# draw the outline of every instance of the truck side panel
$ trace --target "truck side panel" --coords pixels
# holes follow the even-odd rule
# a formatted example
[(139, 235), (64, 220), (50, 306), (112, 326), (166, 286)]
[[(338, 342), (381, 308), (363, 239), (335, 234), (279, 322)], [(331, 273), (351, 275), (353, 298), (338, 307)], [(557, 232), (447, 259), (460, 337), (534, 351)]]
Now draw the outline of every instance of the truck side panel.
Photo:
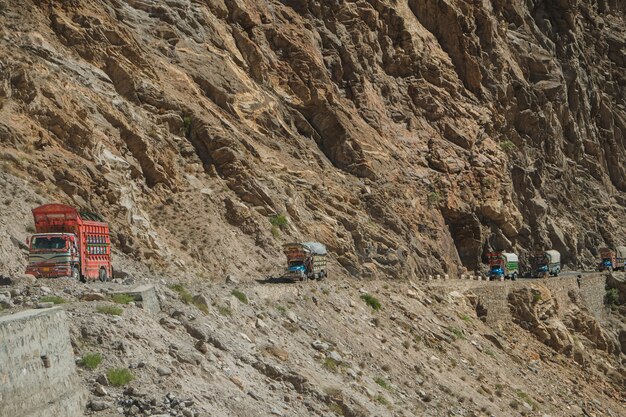
[(108, 225), (104, 223), (89, 221), (83, 221), (79, 228), (79, 235), (81, 256), (82, 260), (82, 272), (85, 277), (91, 279), (98, 279), (100, 268), (104, 268), (108, 277), (112, 277), (110, 235)]

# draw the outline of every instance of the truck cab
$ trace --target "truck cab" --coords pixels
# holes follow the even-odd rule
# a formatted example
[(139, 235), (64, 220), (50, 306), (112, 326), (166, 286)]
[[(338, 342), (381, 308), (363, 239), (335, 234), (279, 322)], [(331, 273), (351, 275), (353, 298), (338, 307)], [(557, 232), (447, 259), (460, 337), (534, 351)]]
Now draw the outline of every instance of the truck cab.
[(26, 270), (26, 274), (31, 274), (38, 278), (43, 276), (50, 277), (71, 276), (77, 279), (80, 277), (79, 266), (80, 259), (77, 244), (77, 240), (76, 235), (69, 233), (42, 233), (33, 235), (28, 241), (29, 249), (28, 264)]

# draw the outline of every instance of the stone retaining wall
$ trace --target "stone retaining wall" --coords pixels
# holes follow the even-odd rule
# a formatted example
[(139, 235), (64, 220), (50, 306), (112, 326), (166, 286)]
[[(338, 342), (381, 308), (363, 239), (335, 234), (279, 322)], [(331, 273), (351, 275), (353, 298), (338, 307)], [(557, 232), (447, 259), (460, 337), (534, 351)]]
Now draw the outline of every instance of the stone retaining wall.
[(570, 290), (579, 295), (584, 305), (598, 320), (603, 320), (605, 312), (604, 300), (606, 276), (602, 274), (584, 274), (580, 280), (580, 288), (575, 276), (544, 278), (546, 279), (523, 279), (516, 281), (486, 281), (452, 280), (431, 285), (438, 287), (444, 287), (446, 291), (471, 292), (476, 295), (478, 307), (477, 312), (487, 322), (491, 324), (500, 324), (512, 322), (508, 302), (509, 292), (522, 288), (543, 285), (549, 289), (552, 295), (557, 301), (559, 306), (564, 306), (572, 302), (569, 295)]
[(70, 341), (69, 328), (64, 310), (57, 308), (38, 310), (29, 310), (0, 317), (0, 416), (25, 417), (49, 417), (53, 416), (74, 417), (82, 416), (87, 395), (76, 373), (74, 357)]

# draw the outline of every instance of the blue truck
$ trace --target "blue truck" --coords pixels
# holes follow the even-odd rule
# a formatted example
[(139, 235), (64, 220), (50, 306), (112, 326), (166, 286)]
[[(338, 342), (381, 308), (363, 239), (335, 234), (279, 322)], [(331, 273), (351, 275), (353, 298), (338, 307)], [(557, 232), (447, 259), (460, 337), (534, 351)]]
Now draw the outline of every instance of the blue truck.
[(287, 269), (281, 278), (304, 281), (311, 279), (321, 280), (327, 276), (326, 261), (327, 250), (325, 246), (318, 242), (306, 242), (304, 243), (291, 243), (283, 245), (283, 251), (287, 258)]
[(500, 280), (507, 279), (516, 280), (519, 275), (519, 260), (517, 255), (513, 253), (501, 252), (493, 252), (488, 254), (490, 268), (488, 276), (490, 280)]
[(555, 250), (550, 250), (546, 251), (541, 251), (535, 252), (530, 256), (531, 270), (531, 275), (535, 278), (544, 278), (550, 276), (557, 276), (561, 271), (561, 257), (559, 252)]

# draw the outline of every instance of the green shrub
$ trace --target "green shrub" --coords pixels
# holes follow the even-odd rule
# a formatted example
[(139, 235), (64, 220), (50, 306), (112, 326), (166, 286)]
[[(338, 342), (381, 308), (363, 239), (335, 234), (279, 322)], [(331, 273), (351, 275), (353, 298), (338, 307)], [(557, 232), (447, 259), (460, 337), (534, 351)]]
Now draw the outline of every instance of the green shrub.
[(533, 303), (535, 303), (535, 304), (542, 300), (541, 293), (536, 291), (533, 291)]
[(59, 296), (49, 295), (47, 296), (45, 296), (40, 299), (40, 302), (51, 302), (55, 304), (55, 305), (62, 304), (66, 303), (67, 301), (63, 298)]
[(221, 315), (226, 316), (228, 317), (232, 315), (232, 312), (230, 308), (226, 306), (220, 306), (222, 305), (218, 306), (217, 307), (218, 311)]
[(182, 301), (187, 304), (193, 304), (193, 297), (182, 284), (171, 284), (173, 285), (168, 285), (168, 288), (178, 293)]
[(284, 315), (286, 312), (287, 311), (285, 307), (281, 305), (276, 305), (276, 310), (280, 312), (280, 313)]
[(462, 314), (461, 316), (460, 314), (460, 318), (464, 321), (469, 322), (471, 322), (471, 318), (467, 315), (466, 314)]
[(370, 294), (364, 294), (359, 297), (363, 300), (363, 301), (373, 309), (375, 310), (379, 310), (381, 308), (381, 304), (379, 300), (375, 297)]
[(453, 327), (448, 328), (448, 329), (455, 337), (455, 339), (465, 339), (465, 337), (463, 333), (460, 329)]
[(102, 360), (102, 356), (98, 353), (89, 353), (84, 355), (81, 359), (80, 364), (85, 367), (92, 370), (97, 368), (99, 364), (100, 364)]
[(536, 411), (538, 407), (537, 406), (537, 405), (531, 397), (526, 393), (518, 389), (517, 393), (518, 397), (528, 404), (532, 407), (533, 411)]
[(127, 294), (114, 294), (112, 297), (112, 301), (119, 304), (127, 304), (135, 301), (134, 297), (131, 296)]
[(25, 229), (27, 233), (28, 233), (32, 234), (36, 232), (36, 230), (34, 226), (29, 224), (30, 225), (27, 225)]
[(99, 305), (101, 306), (97, 306), (96, 310), (100, 313), (111, 315), (118, 315), (116, 316), (122, 315), (123, 311), (122, 307), (118, 307), (113, 305)]
[(234, 296), (241, 302), (245, 304), (248, 304), (248, 299), (246, 295), (242, 292), (239, 290), (235, 289), (230, 293)]
[(271, 216), (270, 219), (270, 223), (274, 226), (279, 228), (282, 229), (286, 228), (288, 225), (288, 221), (285, 215), (281, 214), (276, 214), (278, 215)]
[(378, 377), (374, 378), (374, 380), (378, 385), (387, 390), (392, 390), (392, 389), (391, 385), (383, 378), (381, 377)]
[(435, 191), (433, 192), (431, 192), (428, 196), (428, 201), (429, 205), (433, 206), (436, 205), (440, 202), (441, 198), (441, 194)]
[(275, 226), (272, 226), (271, 231), (271, 233), (274, 238), (278, 238), (280, 235), (280, 231), (279, 227)]
[(342, 407), (336, 403), (330, 403), (328, 406), (328, 407), (331, 411), (337, 415), (342, 416), (344, 416), (344, 413)]
[(618, 303), (619, 297), (618, 290), (615, 288), (611, 288), (607, 290), (606, 289), (605, 302), (606, 304), (612, 307), (616, 306)]
[(334, 372), (337, 370), (339, 363), (330, 357), (328, 357), (324, 359), (323, 366), (327, 369)]
[(516, 145), (512, 142), (509, 140), (504, 140), (500, 142), (500, 145), (501, 149), (507, 153), (510, 153), (516, 149)]
[(134, 376), (128, 369), (124, 368), (112, 368), (107, 371), (107, 376), (109, 383), (113, 386), (123, 386), (134, 380)]
[(382, 395), (378, 395), (375, 399), (377, 402), (383, 405), (388, 406), (390, 405), (389, 401)]
[(189, 138), (191, 135), (191, 129), (193, 121), (193, 117), (189, 116), (185, 116), (184, 118), (183, 116), (183, 121), (184, 133), (187, 138)]

